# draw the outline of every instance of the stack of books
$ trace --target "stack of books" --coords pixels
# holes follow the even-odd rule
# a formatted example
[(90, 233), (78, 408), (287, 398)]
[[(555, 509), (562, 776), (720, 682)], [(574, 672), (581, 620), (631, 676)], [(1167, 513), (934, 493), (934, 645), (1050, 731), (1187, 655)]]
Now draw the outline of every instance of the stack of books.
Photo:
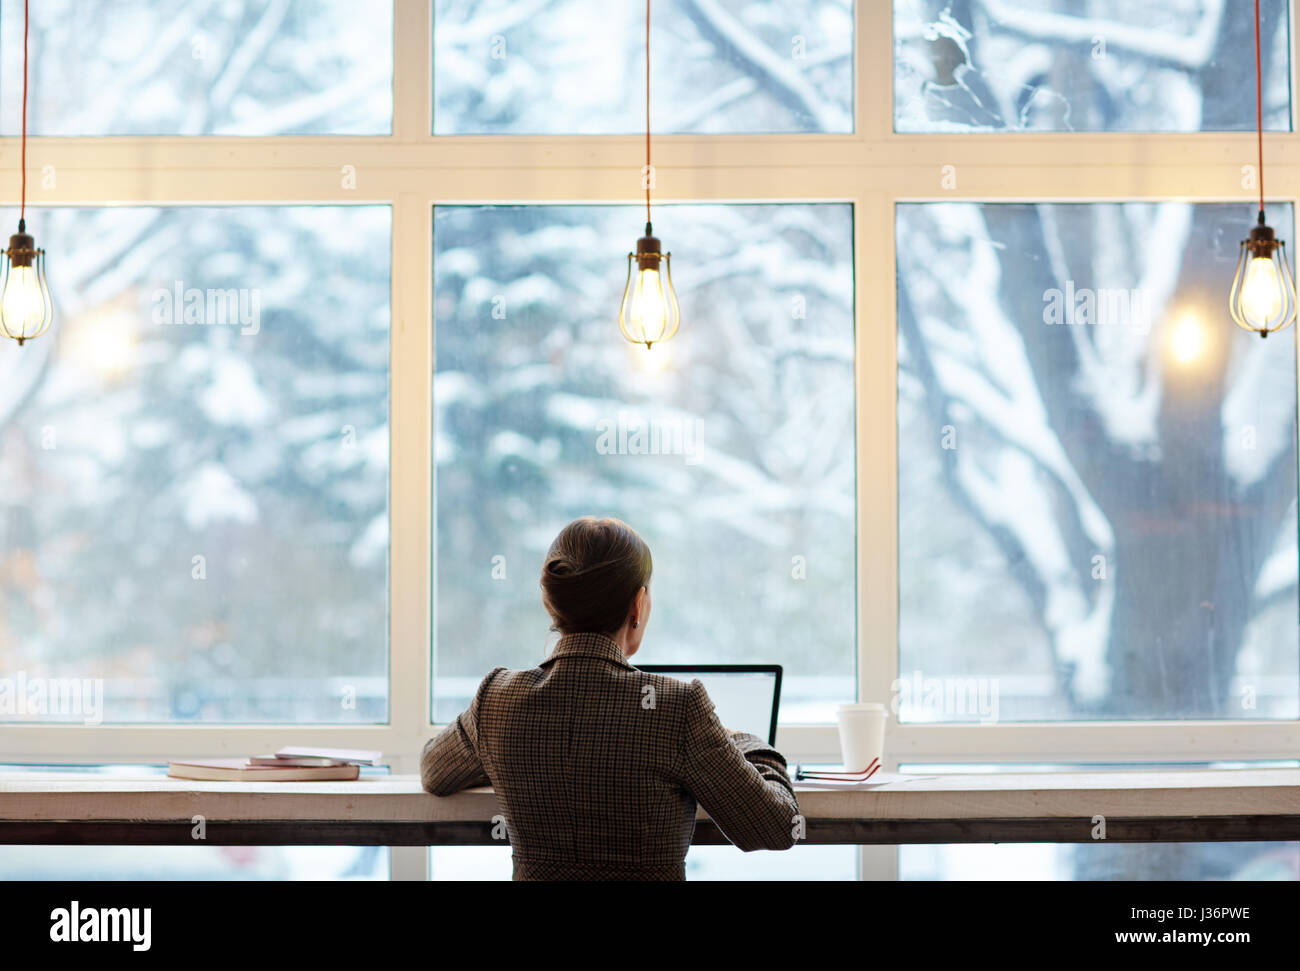
[(287, 746), (273, 754), (231, 759), (190, 759), (168, 761), (168, 776), (175, 778), (206, 781), (347, 781), (358, 779), (361, 766), (372, 766), (378, 763), (382, 753), (375, 751)]

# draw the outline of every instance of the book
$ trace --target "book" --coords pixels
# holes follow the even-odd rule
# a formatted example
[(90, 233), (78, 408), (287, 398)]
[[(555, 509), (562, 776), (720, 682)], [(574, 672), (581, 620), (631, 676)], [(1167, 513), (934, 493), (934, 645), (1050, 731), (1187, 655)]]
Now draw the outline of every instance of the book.
[(320, 767), (346, 765), (355, 764), (348, 762), (330, 758), (310, 757), (281, 757), (274, 755), (251, 756), (246, 762), (250, 766), (283, 767)]
[(290, 746), (279, 749), (274, 755), (278, 758), (323, 758), (350, 764), (372, 766), (381, 759), (381, 753), (377, 751), (346, 749), (335, 749), (300, 746)]
[(282, 767), (251, 765), (243, 758), (233, 759), (185, 760), (168, 761), (168, 777), (204, 781), (253, 781), (257, 782), (274, 781), (350, 781), (358, 778), (360, 770), (356, 764), (310, 767)]

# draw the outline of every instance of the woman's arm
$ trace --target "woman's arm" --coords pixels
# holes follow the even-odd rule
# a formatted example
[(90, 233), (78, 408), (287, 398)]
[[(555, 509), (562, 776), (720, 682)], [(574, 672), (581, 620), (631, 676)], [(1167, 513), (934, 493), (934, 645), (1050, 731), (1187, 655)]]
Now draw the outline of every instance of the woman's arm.
[(682, 781), (730, 841), (744, 851), (760, 849), (785, 850), (793, 846), (798, 804), (781, 754), (754, 735), (738, 734), (733, 737), (720, 723), (701, 681), (695, 680), (690, 684), (680, 761)]
[(424, 789), (434, 795), (445, 796), (469, 788), (489, 785), (490, 781), (484, 770), (478, 751), (478, 721), (483, 699), (488, 686), (502, 668), (498, 666), (483, 679), (470, 706), (455, 719), (437, 736), (426, 743), (421, 754), (421, 776)]

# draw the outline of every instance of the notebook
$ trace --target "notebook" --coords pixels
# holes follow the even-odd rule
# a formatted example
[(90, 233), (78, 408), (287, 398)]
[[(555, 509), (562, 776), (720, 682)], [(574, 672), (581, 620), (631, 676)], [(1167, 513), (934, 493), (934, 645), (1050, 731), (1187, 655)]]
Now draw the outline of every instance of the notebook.
[(325, 748), (301, 746), (288, 746), (278, 750), (274, 755), (278, 758), (316, 758), (360, 765), (373, 766), (381, 759), (381, 752), (377, 751), (336, 748)]

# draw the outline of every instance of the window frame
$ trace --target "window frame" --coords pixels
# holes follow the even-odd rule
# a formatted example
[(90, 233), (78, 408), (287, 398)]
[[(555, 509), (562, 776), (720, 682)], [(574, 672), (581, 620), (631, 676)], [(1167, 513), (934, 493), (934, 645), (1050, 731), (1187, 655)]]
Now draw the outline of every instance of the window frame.
[[(433, 207), (441, 204), (638, 203), (642, 141), (636, 136), (433, 136), (431, 0), (394, 0), (394, 117), (388, 136), (30, 138), (31, 170), (51, 165), (59, 176), (53, 188), (31, 181), (32, 206), (249, 203), (385, 204), (392, 208), (390, 395), (389, 722), (376, 725), (5, 725), (0, 732), (0, 762), (121, 762), (246, 753), (276, 745), (289, 735), (302, 744), (363, 746), (382, 750), (395, 773), (417, 772), (420, 746), (440, 727), (431, 723), (433, 493), (432, 378), (435, 349), (432, 321)], [(854, 209), (858, 689), (860, 698), (886, 700), (898, 675), (897, 374), (894, 204), (901, 202), (1249, 201), (1253, 192), (1241, 187), (1241, 166), (1255, 163), (1254, 133), (1015, 133), (899, 134), (894, 132), (892, 1), (855, 0), (854, 133), (657, 137), (658, 198), (665, 202), (848, 202)], [(1298, 721), (1221, 721), (902, 724), (889, 715), (886, 770), (905, 762), (1091, 762), (1245, 760), (1291, 758)], [(1300, 208), (1300, 132), (1264, 134), (1270, 199)], [(791, 760), (837, 759), (836, 726), (785, 724), (777, 742)], [(897, 876), (893, 847), (863, 847), (864, 876)], [(428, 853), (394, 849), (393, 878), (427, 875)], [(1298, 35), (1290, 3), (1292, 128), (1296, 127)], [(20, 177), (14, 165), (0, 171), (4, 197), (16, 204)], [(356, 189), (344, 188), (343, 166), (355, 166)], [(954, 166), (955, 187), (941, 186), (944, 166)], [(3, 139), (10, 160), (17, 157), (17, 138)]]

